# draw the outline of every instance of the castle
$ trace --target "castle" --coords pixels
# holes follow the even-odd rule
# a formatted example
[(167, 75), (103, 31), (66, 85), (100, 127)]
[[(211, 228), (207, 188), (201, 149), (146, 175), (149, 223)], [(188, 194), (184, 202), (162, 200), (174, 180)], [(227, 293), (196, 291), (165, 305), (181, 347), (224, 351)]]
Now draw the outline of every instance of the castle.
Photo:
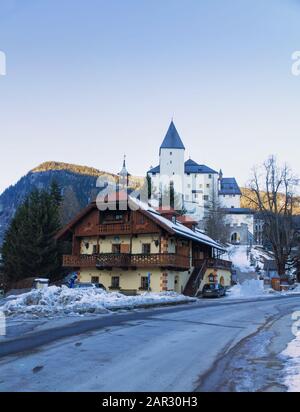
[(241, 198), (242, 194), (239, 185), (234, 177), (224, 177), (222, 170), (218, 172), (207, 166), (196, 162), (191, 159), (185, 160), (185, 147), (173, 121), (172, 121), (165, 137), (160, 147), (159, 154), (159, 166), (150, 169), (147, 173), (151, 180), (152, 185), (160, 194), (164, 191), (163, 187), (166, 177), (177, 187), (176, 192), (182, 196), (183, 201), (183, 205), (189, 215), (199, 222), (200, 228), (204, 226), (205, 219), (209, 214), (212, 207), (218, 207), (223, 211), (228, 232), (228, 241), (237, 244), (249, 244), (253, 242), (254, 230), (254, 217), (252, 211), (241, 207)]

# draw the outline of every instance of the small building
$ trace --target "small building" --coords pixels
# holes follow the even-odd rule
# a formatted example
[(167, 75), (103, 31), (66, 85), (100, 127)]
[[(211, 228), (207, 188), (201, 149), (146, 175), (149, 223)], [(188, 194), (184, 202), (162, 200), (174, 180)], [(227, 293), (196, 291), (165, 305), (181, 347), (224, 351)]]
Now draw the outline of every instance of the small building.
[(137, 294), (150, 290), (154, 292), (173, 291), (195, 296), (203, 286), (212, 280), (227, 286), (231, 286), (231, 261), (222, 260), (222, 255), (225, 251), (222, 246), (197, 229), (195, 222), (189, 218), (179, 216), (174, 210), (156, 210), (120, 191), (116, 193), (115, 197), (110, 196), (103, 199), (107, 206), (105, 210), (94, 202), (86, 208), (57, 235), (58, 240), (72, 242), (72, 254), (63, 257), (63, 266), (77, 272), (79, 281), (83, 282), (102, 283), (109, 291), (120, 291), (126, 294)]

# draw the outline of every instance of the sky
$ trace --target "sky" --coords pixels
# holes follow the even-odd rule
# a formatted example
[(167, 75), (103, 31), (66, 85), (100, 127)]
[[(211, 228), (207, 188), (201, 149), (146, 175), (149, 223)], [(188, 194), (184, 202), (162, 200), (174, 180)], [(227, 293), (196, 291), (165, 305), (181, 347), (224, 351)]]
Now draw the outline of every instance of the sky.
[(289, 163), (296, 173), (300, 175), (299, 151), (300, 147), (300, 76), (292, 75), (292, 54), (300, 48), (300, 0), (51, 0), (0, 0), (0, 51), (5, 53), (7, 62), (6, 76), (0, 76), (0, 193), (42, 162), (52, 160), (91, 166), (111, 172), (119, 172), (125, 152), (130, 173), (143, 176), (151, 165), (157, 166), (159, 149), (172, 117), (186, 147), (186, 157), (218, 170), (222, 168), (225, 176), (235, 176), (242, 186), (249, 180), (252, 166), (261, 163), (271, 154), (277, 155), (280, 161)]

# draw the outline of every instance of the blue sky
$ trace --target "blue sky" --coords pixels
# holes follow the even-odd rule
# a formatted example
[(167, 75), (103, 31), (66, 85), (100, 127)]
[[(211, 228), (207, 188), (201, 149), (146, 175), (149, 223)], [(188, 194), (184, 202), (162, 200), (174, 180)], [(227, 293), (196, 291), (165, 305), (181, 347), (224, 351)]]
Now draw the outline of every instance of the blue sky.
[(187, 150), (187, 156), (216, 169), (222, 168), (225, 175), (237, 177), (241, 185), (249, 178), (251, 166), (262, 161), (270, 154), (277, 154), (282, 161), (287, 161), (300, 176), (299, 156), (300, 118), (300, 78), (291, 75), (292, 53), (300, 48), (300, 0), (35, 0), (0, 0), (0, 49), (7, 55), (7, 76), (0, 76), (0, 192), (16, 181), (29, 170), (48, 159), (86, 165), (113, 172), (120, 170), (123, 154), (127, 154), (130, 173), (143, 175), (150, 165), (158, 165), (158, 150), (172, 116)]

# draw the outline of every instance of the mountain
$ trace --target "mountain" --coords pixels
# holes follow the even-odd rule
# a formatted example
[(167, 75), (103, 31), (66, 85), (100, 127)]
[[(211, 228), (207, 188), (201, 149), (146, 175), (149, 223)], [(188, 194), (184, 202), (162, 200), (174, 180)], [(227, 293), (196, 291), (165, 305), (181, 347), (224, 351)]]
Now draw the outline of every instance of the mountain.
[[(5, 190), (0, 196), (0, 245), (2, 244), (5, 232), (18, 207), (24, 200), (27, 195), (34, 189), (47, 189), (53, 180), (56, 180), (62, 189), (64, 200), (61, 211), (61, 216), (62, 224), (66, 224), (83, 208), (92, 200), (95, 198), (101, 189), (96, 187), (97, 178), (104, 175), (108, 175), (112, 180), (116, 180), (118, 176), (89, 167), (57, 162), (46, 162), (31, 170), (27, 175), (23, 177), (14, 185)], [(138, 186), (141, 181), (141, 178), (132, 177), (129, 184), (134, 188)]]
[[(255, 208), (255, 203), (252, 201), (256, 201), (255, 193), (254, 195), (249, 188), (241, 188), (242, 193), (241, 202), (241, 207), (246, 208), (250, 208), (258, 210), (258, 208)], [(300, 215), (300, 197), (295, 196), (295, 200), (294, 213), (296, 215)], [(285, 195), (283, 194), (279, 194), (279, 200), (283, 203), (285, 200)], [(266, 197), (266, 193), (265, 192), (261, 192), (262, 198)]]

